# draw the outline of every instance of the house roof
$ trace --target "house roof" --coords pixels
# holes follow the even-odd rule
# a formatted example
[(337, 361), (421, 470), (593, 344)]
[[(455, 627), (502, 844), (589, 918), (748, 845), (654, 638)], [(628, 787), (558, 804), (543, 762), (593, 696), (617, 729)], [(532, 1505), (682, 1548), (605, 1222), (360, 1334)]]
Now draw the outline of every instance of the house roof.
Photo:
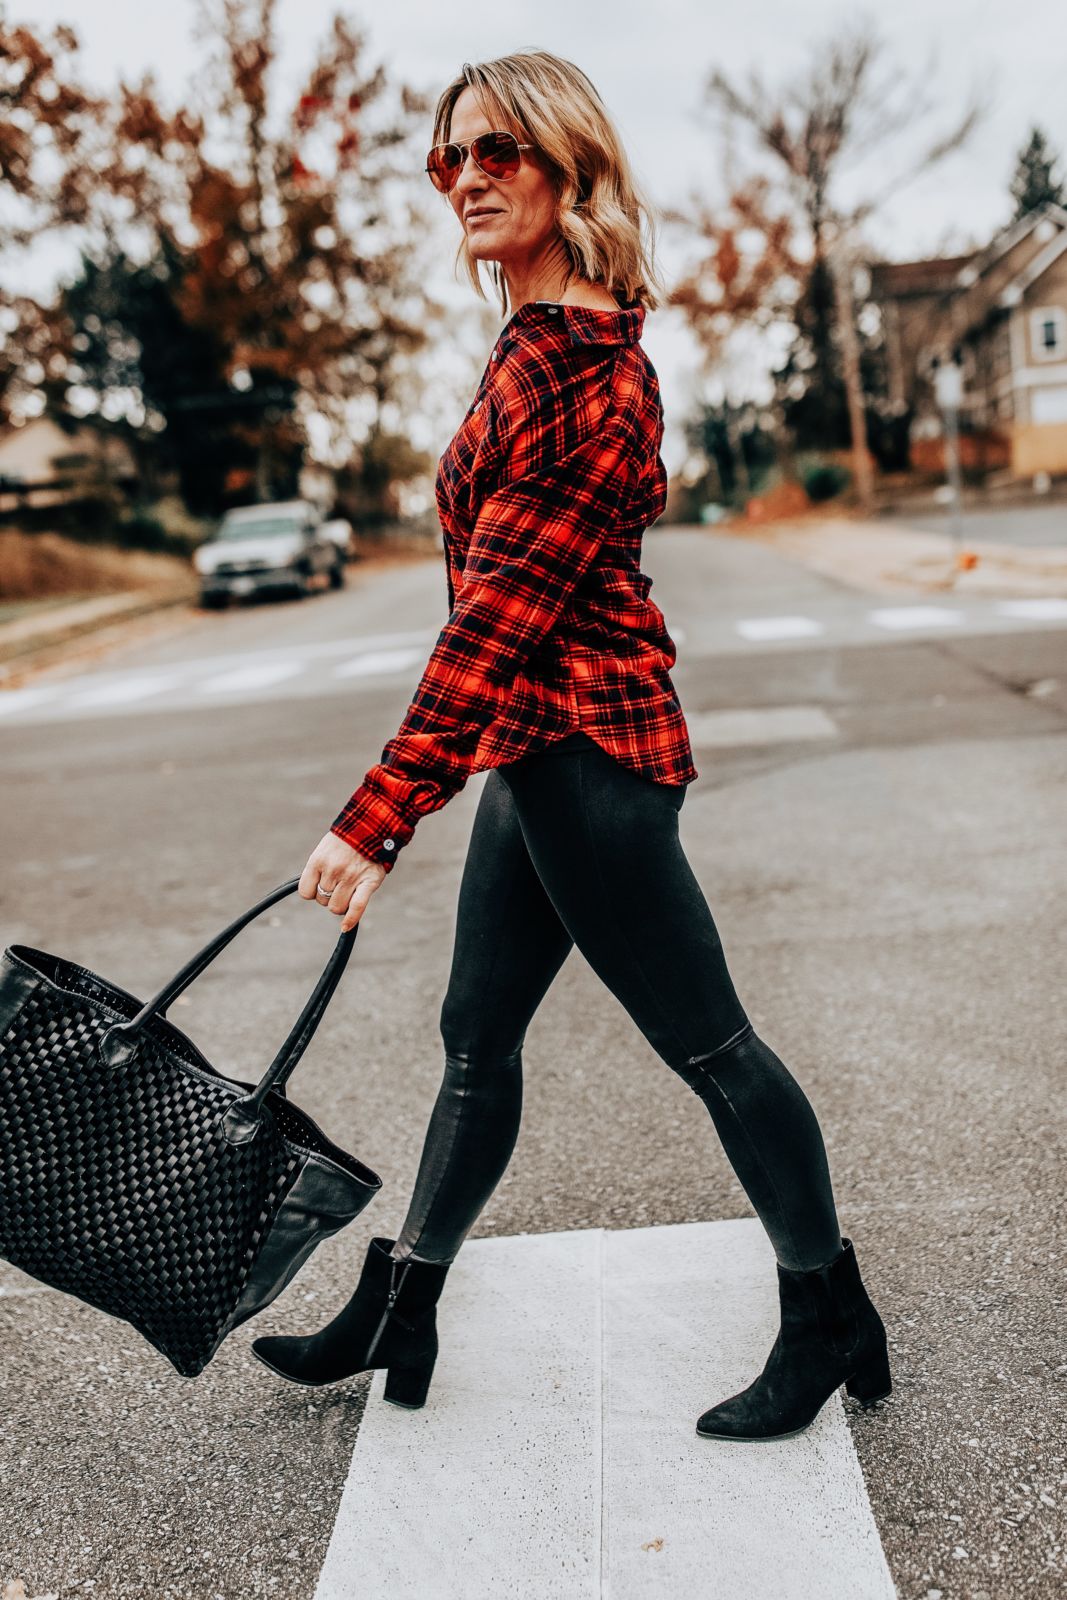
[(984, 248), (960, 255), (936, 257), (915, 261), (874, 263), (871, 268), (873, 288), (886, 298), (906, 298), (910, 296), (948, 293), (972, 287), (1006, 254), (1042, 224), (1052, 223), (1057, 232), (1050, 243), (1013, 282), (1027, 281), (1027, 288), (1058, 256), (1060, 250), (1054, 249), (1067, 235), (1067, 209), (1047, 201), (1000, 231)]
[(975, 270), (975, 281), (986, 272), (1009, 251), (1043, 223), (1052, 222), (1058, 230), (1067, 229), (1067, 209), (1052, 202), (1045, 202), (1001, 230), (982, 251), (976, 253), (972, 266)]
[[(883, 300), (904, 302), (910, 299), (940, 300), (945, 316), (941, 342), (949, 345), (985, 324), (990, 316), (1000, 314), (1021, 302), (1027, 292), (1067, 250), (1067, 208), (1046, 202), (1000, 231), (984, 248), (969, 255), (938, 257), (923, 261), (875, 264), (872, 268), (872, 292)], [(1038, 232), (1028, 259), (1011, 277), (1005, 278), (1005, 257), (1040, 228), (1049, 234), (1047, 240)]]
[(876, 292), (890, 299), (949, 292), (956, 286), (960, 270), (973, 262), (976, 252), (966, 254), (940, 257), (908, 262), (878, 262), (871, 265), (872, 283)]
[(1006, 308), (1018, 304), (1026, 293), (1067, 250), (1067, 225), (1063, 230), (1049, 241), (1047, 245), (998, 295), (998, 305)]

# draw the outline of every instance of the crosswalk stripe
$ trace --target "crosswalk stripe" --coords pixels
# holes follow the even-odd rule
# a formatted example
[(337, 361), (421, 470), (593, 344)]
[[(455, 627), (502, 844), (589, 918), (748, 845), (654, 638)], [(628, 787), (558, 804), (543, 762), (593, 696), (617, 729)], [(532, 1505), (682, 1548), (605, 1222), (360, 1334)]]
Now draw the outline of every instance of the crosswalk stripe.
[(299, 659), (279, 662), (252, 663), (198, 683), (195, 688), (204, 693), (241, 692), (268, 687), (291, 678), (306, 670), (306, 663)]
[(811, 618), (800, 616), (772, 616), (739, 620), (735, 625), (738, 632), (745, 638), (759, 640), (816, 636), (825, 632), (824, 625)]
[(382, 1403), (384, 1372), (376, 1372), (314, 1600), (567, 1600), (600, 1596), (601, 1368), (600, 1229), (467, 1242), (455, 1259), (437, 1312), (441, 1351), (425, 1407), (415, 1413)]
[(744, 1600), (888, 1600), (895, 1594), (840, 1399), (831, 1399), (807, 1433), (785, 1440), (748, 1444), (699, 1438), (692, 1431), (702, 1410), (745, 1387), (761, 1368), (779, 1327), (774, 1254), (758, 1221), (744, 1219), (604, 1233), (604, 1455), (605, 1559), (602, 1592), (613, 1600), (712, 1595)]
[(933, 606), (877, 608), (867, 613), (868, 619), (877, 626), (889, 629), (908, 629), (935, 626), (953, 626), (963, 622), (963, 613), (957, 610)]
[(1067, 598), (1048, 597), (1037, 596), (1007, 600), (999, 602), (996, 609), (1003, 616), (1031, 620), (1050, 620), (1067, 619)]
[(182, 681), (178, 675), (124, 678), (98, 685), (80, 692), (71, 698), (70, 704), (76, 708), (126, 704), (141, 700), (174, 687)]
[(753, 745), (837, 737), (839, 729), (833, 719), (819, 706), (790, 705), (786, 706), (690, 713), (687, 722), (692, 742), (697, 745), (722, 746)]
[(422, 658), (423, 651), (415, 649), (396, 649), (389, 651), (368, 651), (335, 666), (332, 670), (333, 676), (340, 678), (384, 674), (405, 669)]
[(59, 692), (58, 688), (53, 686), (34, 688), (16, 688), (0, 693), (0, 716), (46, 703), (56, 698)]
[(594, 1230), (469, 1240), (455, 1259), (438, 1310), (440, 1353), (425, 1407), (414, 1412), (382, 1403), (385, 1373), (376, 1371), (314, 1600), (646, 1600), (692, 1594), (755, 1600), (893, 1600), (895, 1593), (839, 1397), (832, 1397), (808, 1430), (787, 1440), (748, 1444), (699, 1438), (694, 1425), (701, 1411), (745, 1385), (761, 1368), (778, 1326), (774, 1255), (759, 1221), (742, 1219), (629, 1230)]

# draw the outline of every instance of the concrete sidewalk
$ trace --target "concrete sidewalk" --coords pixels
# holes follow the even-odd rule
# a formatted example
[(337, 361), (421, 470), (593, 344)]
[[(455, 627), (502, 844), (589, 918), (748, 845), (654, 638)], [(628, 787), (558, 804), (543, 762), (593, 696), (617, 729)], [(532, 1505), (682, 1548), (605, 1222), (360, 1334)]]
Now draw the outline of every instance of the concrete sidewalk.
[(861, 592), (978, 594), (1005, 597), (1041, 595), (1067, 596), (1067, 549), (977, 541), (965, 536), (962, 549), (978, 558), (971, 570), (959, 570), (955, 542), (946, 534), (927, 532), (875, 521), (829, 518), (751, 525), (742, 523), (718, 525), (715, 532), (766, 544), (781, 554)]

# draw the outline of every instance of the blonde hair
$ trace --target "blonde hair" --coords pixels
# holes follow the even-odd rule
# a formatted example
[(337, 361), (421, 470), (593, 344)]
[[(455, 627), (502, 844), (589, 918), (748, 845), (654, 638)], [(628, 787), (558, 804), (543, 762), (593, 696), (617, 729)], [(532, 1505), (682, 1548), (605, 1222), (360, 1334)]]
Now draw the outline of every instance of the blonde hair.
[[(655, 229), (650, 208), (634, 178), (618, 132), (593, 83), (576, 65), (549, 52), (531, 47), (481, 64), (464, 63), (460, 73), (442, 92), (435, 111), (432, 144), (449, 142), (454, 104), (469, 86), (484, 114), (498, 126), (534, 143), (555, 191), (555, 225), (568, 261), (569, 274), (604, 286), (626, 305), (635, 301), (654, 311), (661, 302), (663, 287), (653, 265)], [(486, 300), (478, 260), (468, 252), (465, 236), (457, 253), (477, 294)], [(502, 315), (508, 312), (507, 285), (499, 262), (488, 262), (490, 277), (500, 298)]]

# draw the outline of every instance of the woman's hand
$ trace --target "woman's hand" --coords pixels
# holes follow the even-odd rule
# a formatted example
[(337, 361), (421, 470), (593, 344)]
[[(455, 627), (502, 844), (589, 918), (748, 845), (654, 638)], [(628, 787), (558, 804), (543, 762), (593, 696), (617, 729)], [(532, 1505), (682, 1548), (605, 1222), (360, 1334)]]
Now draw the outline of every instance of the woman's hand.
[[(387, 875), (386, 869), (378, 863), (369, 860), (333, 832), (328, 832), (310, 855), (299, 881), (298, 892), (302, 898), (316, 900), (319, 905), (342, 917), (341, 932), (348, 932), (359, 922), (370, 898)], [(333, 891), (328, 895), (317, 893), (320, 888)]]

